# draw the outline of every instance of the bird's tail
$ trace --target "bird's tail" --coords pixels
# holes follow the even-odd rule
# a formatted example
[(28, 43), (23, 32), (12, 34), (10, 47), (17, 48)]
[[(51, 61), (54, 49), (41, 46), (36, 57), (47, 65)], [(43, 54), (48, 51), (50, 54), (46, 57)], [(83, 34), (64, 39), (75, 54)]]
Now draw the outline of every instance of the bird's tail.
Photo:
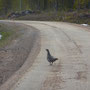
[(59, 59), (57, 58), (55, 58), (55, 61)]

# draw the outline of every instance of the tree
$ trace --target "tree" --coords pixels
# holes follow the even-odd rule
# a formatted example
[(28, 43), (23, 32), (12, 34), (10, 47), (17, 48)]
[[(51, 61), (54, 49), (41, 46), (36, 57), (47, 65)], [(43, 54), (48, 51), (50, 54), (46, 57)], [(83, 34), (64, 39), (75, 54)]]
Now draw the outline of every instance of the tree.
[(44, 2), (43, 6), (44, 4), (43, 9), (46, 10), (48, 6), (48, 0), (44, 0), (43, 2)]
[(74, 5), (75, 10), (77, 7), (78, 10), (81, 9), (87, 8), (88, 4), (90, 1), (88, 0), (75, 0)]

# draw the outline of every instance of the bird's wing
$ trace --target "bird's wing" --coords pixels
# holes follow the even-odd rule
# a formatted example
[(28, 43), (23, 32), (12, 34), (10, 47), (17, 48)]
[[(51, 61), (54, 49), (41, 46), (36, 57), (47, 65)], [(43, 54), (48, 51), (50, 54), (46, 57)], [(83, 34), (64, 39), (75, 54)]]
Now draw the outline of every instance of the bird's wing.
[(52, 61), (54, 58), (54, 57), (50, 55), (49, 57), (48, 55), (48, 60)]

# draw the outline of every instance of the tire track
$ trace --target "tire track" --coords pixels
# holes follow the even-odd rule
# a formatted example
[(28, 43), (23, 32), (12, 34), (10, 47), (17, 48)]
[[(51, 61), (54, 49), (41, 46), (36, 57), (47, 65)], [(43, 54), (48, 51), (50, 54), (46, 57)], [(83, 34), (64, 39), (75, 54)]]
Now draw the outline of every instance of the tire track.
[(57, 32), (59, 32), (59, 30), (62, 31), (62, 32), (68, 39), (70, 41), (73, 43), (74, 43), (74, 44), (78, 50), (80, 54), (81, 53), (82, 54), (83, 53), (81, 49), (80, 49), (78, 45), (75, 41), (76, 40), (71, 39), (71, 37), (65, 32), (59, 28), (54, 26), (43, 23), (40, 23), (54, 28), (55, 28), (55, 33), (57, 29)]

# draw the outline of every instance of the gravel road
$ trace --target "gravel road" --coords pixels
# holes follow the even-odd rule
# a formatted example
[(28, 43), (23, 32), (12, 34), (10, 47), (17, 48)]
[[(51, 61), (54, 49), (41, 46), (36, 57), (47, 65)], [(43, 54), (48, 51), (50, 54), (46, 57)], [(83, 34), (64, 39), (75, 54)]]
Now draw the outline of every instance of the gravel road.
[[(41, 42), (41, 47), (40, 51), (35, 60), (35, 61), (30, 69), (28, 69), (27, 73), (17, 82), (11, 90), (90, 90), (90, 33), (88, 28), (88, 30), (82, 26), (78, 26), (73, 24), (60, 22), (49, 22), (31, 21), (15, 21), (19, 23), (25, 23), (23, 24), (29, 25), (39, 30), (40, 32)], [(47, 54), (45, 50), (47, 48), (48, 48), (53, 56), (54, 56), (60, 59), (53, 64), (55, 65), (50, 66), (46, 59), (46, 56)], [(28, 59), (30, 58), (29, 56)]]

